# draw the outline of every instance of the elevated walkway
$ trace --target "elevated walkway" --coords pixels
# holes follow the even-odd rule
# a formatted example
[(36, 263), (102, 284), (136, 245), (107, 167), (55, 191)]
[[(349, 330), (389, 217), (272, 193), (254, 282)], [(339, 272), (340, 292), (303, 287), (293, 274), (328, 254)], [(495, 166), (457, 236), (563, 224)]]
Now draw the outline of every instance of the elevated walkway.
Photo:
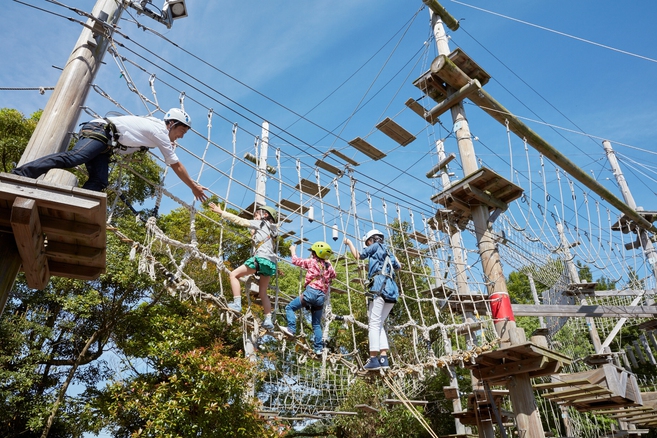
[(106, 195), (102, 193), (4, 173), (0, 173), (0, 232), (13, 234), (20, 255), (28, 286), (35, 289), (44, 289), (52, 276), (56, 276), (84, 280), (93, 280), (106, 271)]

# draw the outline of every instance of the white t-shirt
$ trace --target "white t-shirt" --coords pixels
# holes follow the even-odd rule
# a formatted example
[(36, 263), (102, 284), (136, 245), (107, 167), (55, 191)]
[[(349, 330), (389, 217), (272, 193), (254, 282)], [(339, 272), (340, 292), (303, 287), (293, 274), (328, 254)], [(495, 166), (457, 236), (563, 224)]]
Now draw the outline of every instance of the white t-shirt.
[[(179, 161), (174, 149), (174, 144), (170, 141), (167, 128), (163, 120), (153, 117), (148, 117), (127, 115), (127, 116), (110, 117), (108, 118), (116, 127), (119, 137), (118, 141), (123, 147), (115, 149), (114, 153), (125, 155), (139, 151), (141, 147), (153, 148), (158, 147), (167, 165), (175, 164)], [(106, 123), (103, 119), (97, 119), (92, 122)]]

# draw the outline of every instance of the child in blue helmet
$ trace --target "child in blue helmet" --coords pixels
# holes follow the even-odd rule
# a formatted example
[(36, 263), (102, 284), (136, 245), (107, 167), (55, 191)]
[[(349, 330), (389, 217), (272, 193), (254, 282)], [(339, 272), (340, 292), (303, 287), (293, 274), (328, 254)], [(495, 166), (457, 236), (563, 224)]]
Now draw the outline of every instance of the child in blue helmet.
[(220, 206), (209, 202), (210, 209), (219, 214), (223, 218), (242, 226), (248, 227), (251, 231), (254, 248), (253, 256), (245, 261), (244, 264), (230, 272), (229, 278), (234, 301), (227, 305), (232, 310), (240, 312), (242, 308), (241, 297), (241, 285), (239, 279), (246, 275), (259, 274), (259, 294), (262, 304), (265, 317), (263, 327), (269, 330), (274, 328), (271, 316), (271, 303), (267, 291), (272, 276), (276, 274), (277, 267), (276, 263), (277, 259), (275, 251), (275, 245), (277, 237), (277, 211), (270, 206), (258, 206), (254, 214), (254, 220), (248, 220), (223, 210)]
[(384, 327), (384, 323), (398, 298), (399, 292), (397, 285), (394, 280), (395, 271), (402, 267), (384, 243), (384, 236), (380, 231), (373, 229), (366, 234), (364, 240), (366, 247), (360, 254), (349, 239), (345, 239), (345, 243), (349, 248), (353, 256), (357, 259), (369, 259), (368, 276), (370, 283), (370, 297), (368, 304), (368, 329), (370, 357), (364, 367), (367, 371), (390, 368), (387, 353), (389, 347), (387, 335)]
[(290, 336), (296, 336), (296, 311), (303, 307), (310, 309), (314, 338), (313, 350), (317, 355), (321, 354), (323, 349), (321, 321), (325, 297), (332, 281), (336, 277), (336, 273), (329, 259), (333, 253), (331, 247), (325, 242), (319, 241), (310, 246), (311, 257), (306, 259), (296, 258), (296, 245), (290, 246), (293, 264), (306, 270), (305, 289), (300, 296), (296, 298), (286, 306), (287, 327), (280, 327), (281, 331)]

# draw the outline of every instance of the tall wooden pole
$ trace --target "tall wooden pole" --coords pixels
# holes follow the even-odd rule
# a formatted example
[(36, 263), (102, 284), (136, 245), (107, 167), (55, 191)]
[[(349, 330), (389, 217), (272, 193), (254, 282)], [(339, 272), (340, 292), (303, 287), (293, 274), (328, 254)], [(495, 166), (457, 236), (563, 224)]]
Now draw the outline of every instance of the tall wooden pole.
[[(614, 175), (623, 195), (625, 201), (631, 209), (641, 211), (642, 207), (637, 207), (634, 199), (627, 184), (610, 142), (604, 139), (603, 145)], [(638, 241), (643, 249), (647, 263), (652, 267), (653, 277), (657, 275), (657, 254), (651, 239), (647, 231), (641, 227), (637, 227), (634, 231), (636, 232)], [(627, 320), (627, 318), (621, 318), (608, 335), (601, 348), (597, 353), (601, 353), (604, 349), (608, 350), (608, 346), (611, 343)], [(636, 305), (644, 298), (638, 295), (631, 305)]]
[[(113, 28), (118, 22), (123, 9), (121, 3), (114, 0), (98, 0), (91, 13), (96, 19), (89, 19), (78, 40), (67, 62), (51, 96), (20, 160), (19, 165), (25, 164), (43, 156), (66, 150), (69, 144), (71, 133), (74, 129), (89, 90), (107, 50)], [(21, 260), (12, 234), (2, 233), (0, 240), (3, 256), (0, 260), (0, 315), (1, 315), (21, 266)]]
[[(625, 201), (630, 208), (636, 211), (641, 211), (637, 206), (625, 179), (610, 142), (607, 140), (603, 140), (603, 146), (615, 177), (620, 188)], [(647, 231), (642, 228), (637, 228), (637, 233), (639, 241), (643, 249), (645, 257), (648, 263), (652, 268), (653, 272), (653, 276), (657, 275), (657, 253)]]
[[(464, 295), (468, 293), (467, 279), (463, 254), (463, 246), (460, 232), (456, 226), (450, 221), (448, 221), (448, 232), (451, 250), (454, 260), (455, 274), (455, 278), (457, 293)], [(449, 365), (448, 368), (450, 379), (450, 386), (460, 390), (454, 365)], [(438, 161), (442, 162), (446, 157), (444, 149), (444, 144), (442, 140), (437, 140), (436, 145), (437, 149)], [(455, 423), (456, 433), (462, 435), (470, 432), (462, 423), (459, 418), (454, 418)], [(453, 348), (450, 337), (443, 333), (446, 354), (452, 354)], [(442, 171), (441, 180), (444, 190), (450, 185), (450, 179), (447, 171)], [(452, 402), (454, 412), (462, 412), (462, 407), (460, 397), (456, 397)], [(470, 375), (473, 379), (473, 388), (477, 386), (474, 376)], [(488, 422), (491, 430), (492, 432), (492, 423)]]
[[(488, 206), (483, 204), (472, 208), (471, 212), (483, 270), (487, 280), (488, 295), (492, 301), (496, 301), (498, 306), (504, 310), (503, 314), (507, 317), (494, 323), (498, 334), (502, 340), (514, 344), (524, 342), (524, 336), (516, 336), (516, 325), (511, 308), (511, 304), (501, 263), (494, 237), (490, 228), (489, 218), (490, 214)], [(529, 375), (528, 372), (514, 375), (509, 386), (509, 393), (512, 403), (520, 436), (535, 438), (544, 438), (544, 432), (539, 415)], [(469, 175), (478, 170), (478, 166), (469, 128), (463, 104), (459, 102), (450, 109), (454, 125), (458, 147), (464, 174)], [(432, 25), (438, 48), (439, 55), (449, 55), (449, 49), (442, 21), (437, 11), (431, 9)], [(452, 95), (458, 90), (452, 89), (447, 92)]]
[[(561, 250), (564, 258), (571, 282), (576, 283), (580, 283), (581, 281), (580, 277), (570, 252), (570, 244), (567, 239), (564, 232), (563, 226), (561, 223), (557, 223), (557, 230), (560, 237), (562, 250)], [(595, 318), (589, 317), (585, 318), (591, 340), (594, 346), (596, 352), (600, 352), (602, 343), (595, 323)], [(584, 297), (580, 301), (580, 305), (586, 305), (587, 301)]]
[[(263, 120), (261, 135), (261, 139), (257, 153), (258, 160), (257, 165), (258, 166), (257, 173), (254, 208), (265, 205), (266, 201), (267, 160), (268, 156), (269, 136), (269, 123)], [(244, 331), (243, 336), (245, 355), (250, 361), (255, 363), (257, 359), (255, 352), (259, 333), (254, 329), (253, 333), (248, 333), (246, 324), (244, 324)], [(259, 283), (249, 281), (246, 285), (247, 289), (254, 288), (254, 290), (259, 292)], [(255, 397), (255, 378), (251, 383), (248, 393), (251, 397)], [(245, 291), (250, 296), (251, 290)]]

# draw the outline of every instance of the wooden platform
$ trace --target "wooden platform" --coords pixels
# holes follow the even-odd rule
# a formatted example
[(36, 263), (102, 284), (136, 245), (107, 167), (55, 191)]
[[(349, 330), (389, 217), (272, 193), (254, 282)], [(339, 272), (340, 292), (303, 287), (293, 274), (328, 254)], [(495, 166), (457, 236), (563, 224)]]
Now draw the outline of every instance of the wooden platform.
[[(612, 225), (611, 229), (615, 231), (620, 231), (625, 234), (636, 231), (637, 227), (636, 223), (632, 219), (628, 218), (625, 214), (622, 214), (617, 222)], [(637, 214), (644, 218), (651, 223), (655, 222), (657, 219), (657, 211), (637, 211)]]
[(623, 369), (611, 364), (604, 364), (600, 368), (577, 373), (556, 375), (556, 380), (562, 384), (557, 387), (554, 382), (541, 385), (535, 385), (536, 389), (554, 388), (554, 391), (542, 394), (543, 397), (563, 405), (570, 406), (581, 412), (636, 406), (641, 406), (642, 398), (635, 375)]
[(514, 345), (483, 353), (474, 358), (475, 363), (466, 363), (465, 367), (471, 369), (473, 374), (477, 379), (486, 381), (492, 385), (504, 385), (510, 377), (518, 374), (527, 373), (532, 378), (555, 374), (560, 370), (562, 366), (571, 362), (570, 358), (562, 354), (529, 342), (518, 345)]
[(508, 390), (491, 390), (492, 399), (486, 391), (479, 389), (467, 395), (467, 409), (460, 412), (454, 412), (452, 415), (460, 420), (461, 423), (467, 426), (476, 426), (479, 422), (488, 420), (496, 423), (495, 411), (497, 411), (503, 423), (507, 423), (510, 419), (514, 418), (514, 414), (501, 408), (505, 399), (508, 395)]
[[(440, 103), (448, 97), (447, 82), (440, 75), (432, 74), (430, 69), (412, 83), (425, 94), (437, 102)], [(448, 55), (448, 59), (454, 63), (458, 67), (471, 79), (477, 79), (481, 86), (485, 85), (490, 79), (490, 75), (476, 63), (461, 49), (456, 49)]]
[(509, 203), (519, 198), (524, 190), (488, 168), (481, 168), (434, 196), (430, 199), (457, 213), (461, 217), (470, 217), (472, 206), (487, 205), (493, 209), (506, 210)]
[(459, 209), (454, 210), (450, 209), (438, 209), (434, 217), (430, 218), (426, 223), (432, 228), (448, 234), (454, 232), (449, 228), (458, 229), (464, 231), (471, 219), (469, 210)]
[(43, 289), (48, 283), (52, 275), (83, 280), (93, 280), (106, 271), (106, 194), (74, 187), (56, 185), (39, 180), (1, 173), (0, 178), (0, 232), (13, 233), (22, 261), (22, 269), (25, 273), (28, 286), (35, 289)]
[(597, 282), (586, 282), (584, 283), (573, 283), (569, 284), (567, 289), (562, 293), (565, 295), (577, 296), (584, 295), (588, 295), (586, 296), (592, 295), (595, 291), (595, 287), (597, 286)]

